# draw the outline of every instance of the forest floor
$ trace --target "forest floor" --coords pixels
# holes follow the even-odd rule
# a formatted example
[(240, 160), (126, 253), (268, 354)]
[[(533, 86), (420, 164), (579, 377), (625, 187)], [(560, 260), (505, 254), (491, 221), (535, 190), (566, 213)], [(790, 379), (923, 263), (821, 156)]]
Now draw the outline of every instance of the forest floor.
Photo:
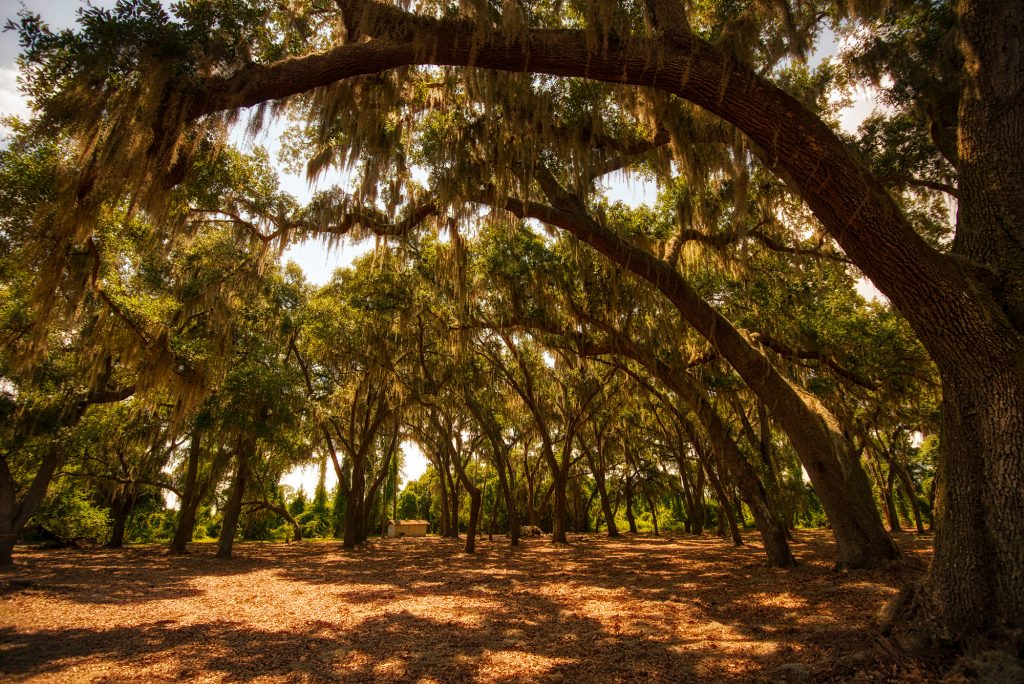
[(18, 681), (257, 681), (261, 682), (388, 681), (610, 682), (615, 681), (927, 681), (933, 675), (920, 663), (886, 657), (875, 627), (882, 606), (903, 582), (919, 578), (931, 553), (931, 538), (904, 534), (897, 538), (909, 561), (887, 571), (833, 571), (834, 545), (827, 531), (799, 531), (793, 548), (801, 566), (792, 570), (766, 569), (757, 543), (735, 549), (716, 537), (642, 536), (611, 540), (595, 536), (573, 536), (568, 547), (530, 538), (516, 551), (502, 539), (480, 541), (475, 556), (462, 555), (460, 543), (436, 538), (373, 540), (356, 552), (344, 553), (337, 542), (238, 543), (234, 560), (217, 561), (213, 544), (194, 544), (188, 556), (170, 556), (159, 546), (134, 546), (118, 550), (48, 550), (17, 548), (17, 569), (0, 576), (0, 679)]

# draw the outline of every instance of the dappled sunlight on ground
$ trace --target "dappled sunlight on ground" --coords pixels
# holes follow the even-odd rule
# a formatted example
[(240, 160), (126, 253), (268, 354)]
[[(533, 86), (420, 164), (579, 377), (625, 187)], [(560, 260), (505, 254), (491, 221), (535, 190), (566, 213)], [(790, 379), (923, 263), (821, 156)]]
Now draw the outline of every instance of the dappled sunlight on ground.
[(304, 682), (309, 681), (637, 681), (776, 680), (780, 665), (799, 664), (818, 677), (824, 662), (856, 661), (860, 681), (880, 681), (900, 673), (890, 664), (850, 656), (869, 654), (875, 616), (902, 582), (919, 576), (930, 553), (930, 537), (899, 536), (911, 560), (898, 569), (836, 573), (832, 568), (833, 545), (827, 532), (799, 532), (793, 548), (802, 565), (790, 571), (765, 568), (757, 544), (736, 549), (715, 537), (628, 537), (614, 541), (595, 536), (575, 536), (567, 547), (532, 538), (514, 550), (502, 539), (480, 540), (475, 556), (462, 555), (459, 541), (437, 539), (373, 540), (362, 549), (345, 553), (337, 543), (240, 544), (232, 561), (216, 560), (213, 545), (194, 545), (189, 556), (170, 556), (160, 547), (134, 547), (123, 550), (51, 551), (19, 549), (19, 568), (0, 582), (0, 673), (6, 678), (37, 681), (152, 680)]

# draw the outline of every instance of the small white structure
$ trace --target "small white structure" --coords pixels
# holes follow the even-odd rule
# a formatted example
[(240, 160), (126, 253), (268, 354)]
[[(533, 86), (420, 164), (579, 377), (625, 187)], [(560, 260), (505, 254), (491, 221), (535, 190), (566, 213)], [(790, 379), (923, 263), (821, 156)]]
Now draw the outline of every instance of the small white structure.
[(397, 520), (388, 520), (387, 527), (387, 537), (426, 537), (429, 523), (425, 520)]

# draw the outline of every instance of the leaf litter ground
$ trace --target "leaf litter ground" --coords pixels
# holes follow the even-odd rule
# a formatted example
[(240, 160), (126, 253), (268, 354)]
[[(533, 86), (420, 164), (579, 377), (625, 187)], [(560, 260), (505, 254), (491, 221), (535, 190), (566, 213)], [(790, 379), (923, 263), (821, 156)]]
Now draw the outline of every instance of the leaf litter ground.
[(472, 682), (753, 681), (923, 681), (932, 676), (921, 663), (896, 657), (875, 634), (879, 612), (902, 583), (920, 578), (930, 553), (930, 538), (899, 535), (908, 561), (890, 570), (834, 572), (834, 545), (827, 531), (800, 531), (793, 547), (801, 564), (794, 570), (767, 569), (757, 544), (735, 549), (716, 537), (630, 536), (617, 540), (579, 534), (566, 547), (531, 538), (515, 551), (499, 538), (479, 541), (477, 555), (463, 555), (460, 542), (435, 538), (374, 540), (356, 552), (343, 552), (337, 542), (237, 545), (234, 560), (216, 560), (214, 545), (194, 543), (188, 556), (172, 556), (159, 546), (135, 546), (119, 550), (20, 550), (16, 569), (0, 577), (0, 678), (16, 681), (246, 681), (269, 682), (370, 681)]

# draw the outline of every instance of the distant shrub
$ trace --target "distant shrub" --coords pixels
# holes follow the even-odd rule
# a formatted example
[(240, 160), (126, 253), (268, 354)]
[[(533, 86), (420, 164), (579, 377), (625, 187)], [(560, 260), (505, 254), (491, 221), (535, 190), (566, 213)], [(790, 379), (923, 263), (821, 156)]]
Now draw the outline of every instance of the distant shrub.
[(60, 545), (83, 544), (102, 544), (109, 538), (111, 523), (107, 510), (98, 507), (89, 501), (84, 491), (63, 480), (50, 491), (39, 510), (27, 526), (26, 531), (26, 538), (53, 542)]

